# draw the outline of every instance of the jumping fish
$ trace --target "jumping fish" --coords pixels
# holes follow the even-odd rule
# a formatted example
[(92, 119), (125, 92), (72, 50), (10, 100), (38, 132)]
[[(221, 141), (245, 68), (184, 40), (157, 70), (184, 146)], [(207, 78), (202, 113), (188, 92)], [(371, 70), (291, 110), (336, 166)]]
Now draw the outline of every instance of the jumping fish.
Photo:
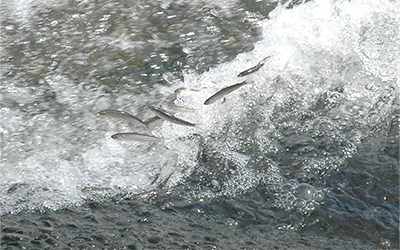
[(199, 90), (184, 88), (186, 87), (181, 87), (183, 88), (179, 88), (174, 91), (175, 95), (178, 96), (192, 96), (192, 92), (199, 92)]
[(195, 112), (195, 110), (193, 109), (183, 107), (179, 106), (178, 106), (174, 104), (164, 105), (163, 103), (162, 108), (165, 110), (173, 112), (178, 112), (182, 113), (189, 112)]
[(147, 123), (144, 122), (138, 118), (124, 111), (114, 110), (103, 110), (99, 112), (100, 115), (112, 117), (116, 118), (123, 119), (134, 124), (139, 125), (145, 128), (146, 129), (148, 129), (148, 127)]
[(270, 58), (270, 56), (268, 56), (262, 60), (256, 65), (255, 66), (248, 69), (238, 74), (238, 77), (242, 77), (250, 74), (255, 72), (261, 68), (265, 63), (268, 58)]
[(133, 141), (131, 140), (142, 141), (153, 142), (158, 141), (156, 142), (161, 142), (161, 140), (160, 138), (149, 135), (142, 134), (138, 133), (118, 133), (112, 135), (111, 138), (120, 141)]
[(155, 122), (159, 120), (161, 120), (161, 118), (157, 116), (154, 116), (150, 118), (143, 122), (149, 126), (150, 124)]
[(151, 111), (160, 118), (173, 123), (186, 126), (191, 126), (193, 127), (197, 125), (192, 123), (191, 123), (181, 119), (173, 116), (162, 111), (154, 107), (149, 107), (150, 112)]
[(222, 98), (228, 94), (234, 91), (247, 83), (248, 82), (244, 81), (243, 82), (232, 85), (224, 88), (217, 92), (206, 100), (204, 103), (206, 105), (208, 105), (213, 103)]

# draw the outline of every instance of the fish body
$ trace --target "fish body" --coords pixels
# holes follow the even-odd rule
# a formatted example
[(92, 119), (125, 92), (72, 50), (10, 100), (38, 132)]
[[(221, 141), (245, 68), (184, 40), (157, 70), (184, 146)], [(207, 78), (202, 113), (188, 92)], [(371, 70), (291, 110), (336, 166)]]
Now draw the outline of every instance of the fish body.
[(242, 77), (248, 75), (257, 71), (264, 65), (266, 61), (270, 56), (267, 57), (262, 60), (256, 65), (255, 66), (248, 69), (238, 74), (238, 77)]
[(153, 112), (156, 115), (162, 119), (176, 124), (187, 126), (191, 126), (193, 127), (197, 125), (192, 123), (191, 123), (176, 117), (166, 113), (162, 111), (161, 110), (154, 107), (149, 107), (149, 110)]
[(191, 112), (195, 112), (195, 110), (193, 109), (182, 107), (178, 106), (174, 104), (169, 104), (171, 105), (162, 105), (162, 108), (165, 110), (173, 112), (178, 112), (182, 113)]
[(129, 122), (134, 124), (139, 125), (147, 129), (148, 127), (147, 123), (144, 122), (140, 119), (124, 111), (114, 110), (103, 110), (99, 112), (100, 115), (112, 117), (120, 119), (123, 119)]
[(111, 135), (111, 138), (120, 141), (139, 141), (156, 142), (161, 142), (161, 140), (160, 138), (149, 135), (137, 133), (119, 133)]
[(213, 103), (220, 99), (244, 85), (248, 84), (246, 83), (248, 82), (244, 81), (243, 82), (232, 85), (224, 88), (217, 92), (206, 100), (204, 103), (206, 105), (212, 104)]

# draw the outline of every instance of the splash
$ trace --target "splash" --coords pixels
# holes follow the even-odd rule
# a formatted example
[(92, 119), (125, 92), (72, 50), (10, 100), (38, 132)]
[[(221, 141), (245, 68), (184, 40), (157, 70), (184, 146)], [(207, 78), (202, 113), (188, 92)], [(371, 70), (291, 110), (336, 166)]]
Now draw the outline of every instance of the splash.
[[(95, 36), (86, 38), (93, 57), (103, 50), (107, 50), (93, 69), (87, 62), (82, 51), (74, 52), (67, 45), (68, 55), (53, 53), (55, 59), (49, 66), (53, 72), (37, 79), (32, 62), (20, 67), (20, 71), (11, 70), (13, 63), (11, 59), (4, 64), (3, 71), (10, 69), (1, 86), (2, 100), (0, 111), (2, 138), (1, 189), (1, 213), (15, 212), (25, 209), (49, 208), (53, 209), (82, 203), (89, 199), (104, 199), (122, 194), (128, 196), (162, 188), (171, 189), (179, 185), (186, 185), (188, 196), (199, 197), (233, 196), (261, 186), (276, 196), (272, 206), (289, 210), (312, 211), (324, 198), (323, 178), (336, 171), (340, 171), (358, 151), (358, 146), (363, 139), (385, 133), (398, 101), (399, 43), (399, 3), (385, 1), (366, 2), (360, 1), (317, 1), (299, 5), (289, 9), (280, 4), (262, 23), (263, 36), (252, 51), (239, 54), (234, 60), (221, 63), (205, 72), (184, 71), (183, 80), (166, 71), (161, 75), (169, 84), (149, 86), (137, 81), (137, 85), (111, 85), (105, 72), (120, 67), (119, 73), (133, 65), (110, 59), (113, 50), (134, 51), (144, 45), (121, 35), (109, 42), (117, 34), (95, 29), (100, 40), (93, 40)], [(142, 129), (121, 121), (105, 119), (95, 115), (99, 110), (111, 108), (125, 109), (143, 119), (151, 118), (147, 105), (161, 106), (172, 104), (192, 112), (176, 112), (177, 117), (197, 124), (195, 128), (164, 122), (152, 128), (150, 134), (164, 139), (164, 143), (116, 142), (109, 137), (116, 132), (130, 132)], [(222, 100), (211, 105), (204, 105), (204, 101), (220, 89), (244, 81), (236, 76), (241, 72), (254, 66), (267, 56), (271, 56), (259, 70), (243, 78), (250, 83), (231, 93)], [(78, 82), (68, 68), (76, 63), (90, 72), (89, 76), (99, 75), (108, 84), (98, 84), (80, 71), (75, 72), (86, 77), (84, 81)], [(34, 75), (25, 80), (22, 69)], [(124, 75), (118, 79), (125, 82), (128, 76)], [(79, 23), (76, 16), (69, 21)], [(190, 54), (190, 46), (183, 49)]]

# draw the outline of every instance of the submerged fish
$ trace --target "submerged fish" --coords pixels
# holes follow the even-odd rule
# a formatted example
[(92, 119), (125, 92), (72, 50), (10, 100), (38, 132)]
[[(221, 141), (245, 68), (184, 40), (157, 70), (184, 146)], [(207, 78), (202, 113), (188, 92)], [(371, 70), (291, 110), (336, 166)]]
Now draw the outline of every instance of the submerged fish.
[(186, 126), (191, 126), (193, 127), (197, 125), (192, 123), (191, 123), (181, 119), (173, 116), (162, 111), (154, 107), (149, 107), (150, 112), (151, 111), (160, 118), (173, 123)]
[(139, 125), (147, 129), (148, 127), (147, 123), (144, 122), (138, 118), (124, 111), (114, 110), (103, 110), (99, 112), (100, 115), (112, 117), (116, 118), (123, 119), (134, 124)]
[(134, 140), (139, 141), (144, 141), (155, 142), (153, 141), (161, 142), (161, 139), (157, 137), (154, 136), (137, 133), (116, 133), (118, 134), (114, 134), (110, 137), (113, 139), (121, 141), (130, 141)]
[(232, 85), (224, 88), (217, 92), (206, 100), (204, 103), (206, 105), (208, 105), (213, 103), (222, 98), (228, 94), (234, 91), (247, 83), (248, 82), (244, 81), (243, 82)]
[(250, 74), (255, 72), (261, 68), (265, 63), (266, 61), (270, 56), (268, 56), (262, 60), (256, 65), (255, 66), (248, 69), (238, 74), (238, 77), (242, 77)]

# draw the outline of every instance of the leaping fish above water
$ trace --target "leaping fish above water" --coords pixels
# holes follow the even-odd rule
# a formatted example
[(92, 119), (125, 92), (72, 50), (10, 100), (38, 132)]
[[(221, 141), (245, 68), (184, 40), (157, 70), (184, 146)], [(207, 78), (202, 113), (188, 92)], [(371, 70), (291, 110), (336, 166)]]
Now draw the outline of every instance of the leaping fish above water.
[(176, 112), (184, 113), (189, 112), (195, 112), (195, 110), (190, 108), (181, 107), (174, 104), (164, 105), (163, 103), (162, 108), (163, 109), (167, 111)]
[(146, 129), (148, 129), (148, 127), (147, 123), (146, 123), (140, 119), (124, 111), (114, 110), (103, 110), (98, 113), (103, 116), (107, 116), (116, 118), (123, 119), (134, 124), (139, 125), (145, 128)]
[(176, 117), (172, 115), (166, 113), (162, 111), (161, 110), (154, 107), (149, 107), (150, 112), (151, 111), (160, 118), (173, 123), (186, 126), (191, 126), (193, 127), (197, 125), (192, 123), (191, 123)]
[(203, 104), (208, 105), (213, 103), (220, 99), (244, 85), (249, 84), (245, 81), (241, 82), (224, 88), (217, 92), (206, 100)]
[(153, 136), (144, 134), (136, 133), (118, 133), (112, 135), (111, 138), (120, 141), (131, 141), (133, 140), (138, 141), (157, 142), (161, 142), (162, 140), (163, 139)]
[(265, 63), (268, 58), (270, 58), (270, 56), (267, 56), (267, 57), (263, 59), (256, 65), (238, 74), (238, 77), (242, 77), (250, 74), (255, 72), (261, 68)]

